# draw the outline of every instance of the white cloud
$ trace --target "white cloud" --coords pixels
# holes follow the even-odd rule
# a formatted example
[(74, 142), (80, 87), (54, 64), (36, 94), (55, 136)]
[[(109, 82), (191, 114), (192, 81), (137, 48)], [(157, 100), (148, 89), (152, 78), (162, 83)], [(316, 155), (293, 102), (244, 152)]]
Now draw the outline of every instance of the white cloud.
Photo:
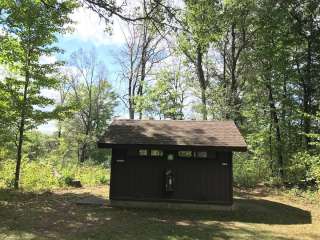
[(48, 98), (55, 100), (55, 102), (59, 102), (60, 98), (60, 96), (59, 91), (58, 91), (54, 89), (41, 89), (41, 95)]
[(37, 127), (37, 130), (43, 133), (52, 135), (53, 134), (58, 130), (57, 125), (55, 120), (52, 120), (45, 124), (43, 124)]
[(57, 60), (56, 56), (50, 55), (51, 56), (42, 55), (39, 60), (40, 64), (52, 64), (56, 62)]
[(82, 7), (74, 11), (71, 17), (74, 22), (75, 22), (73, 26), (74, 30), (71, 34), (66, 35), (65, 37), (70, 38), (75, 38), (79, 39), (83, 41), (88, 41), (92, 42), (97, 45), (119, 44), (124, 43), (124, 39), (121, 28), (122, 27), (118, 19), (115, 19), (112, 27), (113, 29), (112, 34), (105, 31), (106, 27), (105, 21), (99, 18), (99, 16), (91, 10), (86, 8)]

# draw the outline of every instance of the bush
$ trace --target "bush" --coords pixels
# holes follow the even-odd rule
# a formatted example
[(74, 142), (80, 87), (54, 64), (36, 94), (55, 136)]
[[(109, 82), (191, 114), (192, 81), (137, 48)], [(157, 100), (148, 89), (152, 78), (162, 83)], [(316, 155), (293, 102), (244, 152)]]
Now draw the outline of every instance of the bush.
[(104, 184), (108, 183), (109, 179), (109, 170), (103, 167), (103, 165), (94, 165), (90, 164), (82, 165), (75, 165), (69, 164), (71, 165), (66, 166), (63, 168), (61, 167), (59, 171), (60, 173), (61, 174), (67, 178), (74, 180), (80, 180), (82, 184), (82, 185), (91, 186), (95, 186), (100, 184)]
[(12, 188), (14, 184), (14, 180), (15, 162), (10, 160), (11, 161), (1, 161), (0, 164), (0, 188)]
[[(20, 184), (23, 189), (32, 190), (38, 190), (49, 189), (60, 186), (59, 181), (52, 173), (52, 167), (49, 163), (34, 162), (30, 162), (22, 161), (20, 179)], [(15, 161), (9, 160), (10, 161), (5, 161), (1, 163), (0, 170), (0, 187), (5, 188), (9, 188), (13, 187), (14, 176), (15, 168)]]
[(271, 174), (270, 168), (266, 160), (252, 157), (247, 153), (236, 153), (234, 155), (233, 168), (234, 184), (241, 187), (253, 187), (260, 183), (264, 182), (269, 181)]
[(64, 179), (64, 183), (68, 186), (72, 186), (71, 185), (74, 180), (72, 177), (68, 176), (67, 175)]
[(309, 153), (305, 152), (299, 152), (293, 156), (288, 163), (288, 167), (285, 169), (286, 177), (286, 181), (292, 185), (302, 186), (307, 187), (305, 186), (315, 185), (319, 186), (320, 184), (320, 156), (318, 155), (310, 155)]
[[(101, 165), (71, 165), (63, 168), (61, 167), (46, 161), (30, 161), (22, 160), (20, 185), (22, 189), (35, 191), (55, 189), (61, 187), (67, 187), (73, 179), (80, 180), (82, 185), (91, 186), (108, 183), (109, 179), (109, 171)], [(0, 188), (12, 188), (13, 184), (15, 167), (15, 161), (8, 160), (6, 161), (0, 162)]]

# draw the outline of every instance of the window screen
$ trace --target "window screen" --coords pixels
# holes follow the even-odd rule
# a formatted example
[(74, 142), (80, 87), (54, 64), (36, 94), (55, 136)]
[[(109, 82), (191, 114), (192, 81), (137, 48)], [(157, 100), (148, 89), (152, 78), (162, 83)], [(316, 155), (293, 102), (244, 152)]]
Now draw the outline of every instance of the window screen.
[(174, 154), (168, 154), (167, 159), (167, 160), (171, 161), (174, 160)]
[(179, 157), (190, 158), (192, 157), (192, 151), (179, 151), (178, 154)]
[(194, 156), (197, 158), (207, 158), (207, 152), (205, 151), (197, 151), (199, 152), (194, 152)]
[(151, 156), (163, 156), (163, 151), (154, 149), (152, 149), (151, 152)]
[(148, 154), (148, 153), (147, 149), (140, 149), (139, 152), (139, 156), (147, 156)]

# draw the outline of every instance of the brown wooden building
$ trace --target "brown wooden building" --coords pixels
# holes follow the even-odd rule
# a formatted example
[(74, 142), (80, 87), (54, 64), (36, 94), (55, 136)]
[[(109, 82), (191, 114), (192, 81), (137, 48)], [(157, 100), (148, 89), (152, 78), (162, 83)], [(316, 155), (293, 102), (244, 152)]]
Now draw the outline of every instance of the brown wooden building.
[(232, 151), (246, 151), (247, 145), (233, 121), (195, 121), (173, 120), (114, 120), (97, 145), (102, 148), (112, 148), (110, 191), (110, 201), (131, 201), (205, 203), (232, 205), (233, 201), (232, 184)]

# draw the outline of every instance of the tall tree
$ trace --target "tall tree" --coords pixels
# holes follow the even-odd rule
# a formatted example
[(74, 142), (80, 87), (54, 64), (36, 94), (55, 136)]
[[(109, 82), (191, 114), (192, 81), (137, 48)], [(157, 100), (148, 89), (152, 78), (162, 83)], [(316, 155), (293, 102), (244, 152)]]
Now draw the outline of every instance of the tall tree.
[[(290, 64), (288, 57), (290, 53), (289, 34), (287, 26), (288, 24), (288, 16), (285, 9), (281, 8), (279, 4), (275, 1), (260, 1), (257, 5), (256, 12), (257, 16), (255, 24), (256, 24), (255, 39), (253, 55), (253, 61), (252, 65), (256, 71), (256, 80), (249, 82), (257, 87), (262, 102), (263, 98), (264, 105), (268, 111), (269, 123), (270, 159), (273, 159), (272, 153), (275, 148), (275, 163), (270, 165), (283, 181), (285, 175), (284, 171), (285, 165), (285, 140), (284, 142), (285, 132), (284, 123), (286, 119), (285, 113), (281, 119), (281, 115), (285, 110), (286, 91), (289, 84), (286, 80), (288, 76), (288, 68), (290, 68)], [(272, 143), (274, 137), (275, 144)]]
[(139, 33), (134, 25), (128, 25), (128, 33), (125, 37), (126, 41), (125, 46), (121, 50), (120, 54), (118, 55), (117, 59), (121, 67), (120, 76), (121, 80), (125, 82), (127, 86), (126, 85), (127, 90), (124, 96), (121, 97), (121, 99), (125, 105), (128, 110), (130, 119), (134, 119), (135, 117), (136, 106), (135, 99), (137, 92), (139, 84), (139, 79), (140, 57), (139, 59), (140, 51), (140, 42)]
[(186, 8), (185, 13), (183, 16), (183, 30), (181, 33), (179, 40), (179, 48), (181, 51), (187, 58), (190, 63), (194, 68), (200, 86), (201, 94), (201, 101), (202, 105), (201, 110), (203, 120), (207, 120), (208, 111), (207, 110), (207, 89), (209, 85), (208, 75), (204, 66), (204, 61), (205, 57), (208, 52), (211, 41), (218, 36), (219, 29), (216, 23), (221, 9), (221, 1), (211, 1), (203, 0), (199, 1), (189, 0), (186, 3)]
[(76, 110), (66, 127), (66, 130), (73, 133), (77, 138), (79, 147), (78, 148), (78, 159), (81, 163), (87, 160), (90, 156), (91, 148), (96, 147), (95, 141), (103, 132), (107, 123), (111, 118), (116, 103), (115, 99), (115, 95), (111, 88), (110, 84), (107, 80), (106, 66), (98, 59), (96, 51), (93, 49), (90, 51), (85, 51), (80, 49), (73, 53), (70, 58), (70, 66), (75, 69), (70, 75), (70, 80), (71, 90), (66, 99), (67, 104), (71, 105)]
[(118, 61), (121, 66), (121, 78), (127, 85), (127, 89), (126, 93), (122, 98), (122, 99), (129, 111), (129, 115), (130, 119), (134, 119), (136, 112), (139, 112), (139, 119), (141, 119), (143, 110), (141, 107), (137, 106), (136, 98), (142, 98), (145, 92), (145, 87), (147, 84), (148, 78), (152, 73), (156, 64), (160, 62), (167, 57), (168, 54), (164, 48), (164, 35), (158, 35), (155, 28), (147, 19), (142, 22), (137, 24), (130, 24), (128, 27), (128, 34), (125, 35), (126, 42), (125, 46), (121, 50), (121, 56), (118, 57)]
[(171, 118), (169, 119), (180, 120), (184, 118), (184, 114), (183, 111), (186, 103), (187, 93), (187, 89), (186, 78), (185, 74), (182, 69), (182, 65), (180, 61), (176, 61), (174, 66), (169, 66), (158, 73), (157, 74), (156, 81), (153, 86), (148, 89), (145, 100), (149, 105), (147, 109), (149, 112), (156, 113), (160, 119)]
[[(232, 1), (225, 1), (222, 16), (218, 20), (220, 23), (222, 37), (213, 43), (213, 47), (220, 55), (215, 61), (216, 69), (216, 74), (223, 91), (226, 99), (224, 109), (225, 107), (224, 118), (230, 118), (238, 122), (241, 120), (240, 112), (241, 106), (241, 96), (245, 82), (246, 77), (244, 77), (249, 68), (246, 60), (246, 56), (252, 44), (254, 31), (253, 21), (254, 17), (254, 5), (252, 0)], [(220, 57), (221, 55), (222, 61), (221, 61)]]
[(71, 84), (69, 80), (67, 69), (60, 69), (60, 72), (55, 76), (59, 82), (57, 89), (59, 93), (59, 98), (57, 103), (56, 101), (56, 105), (62, 110), (63, 110), (64, 116), (61, 117), (61, 119), (58, 119), (57, 127), (58, 129), (58, 138), (62, 138), (62, 129), (63, 119), (64, 121), (66, 117), (69, 117), (72, 111), (72, 106), (68, 105), (68, 103), (66, 103), (67, 98), (70, 93), (71, 88)]
[(319, 1), (313, 0), (300, 0), (298, 1), (287, 1), (281, 4), (282, 8), (288, 11), (289, 19), (288, 26), (292, 35), (291, 38), (293, 42), (293, 46), (292, 50), (293, 54), (292, 58), (294, 67), (293, 71), (297, 74), (298, 84), (301, 91), (301, 110), (303, 113), (303, 121), (304, 143), (305, 148), (309, 147), (310, 139), (308, 135), (312, 130), (312, 115), (316, 115), (316, 112), (319, 108), (319, 95), (320, 75), (319, 71), (320, 63), (320, 45), (319, 41), (320, 37), (320, 24), (319, 20), (320, 16), (320, 12)]
[(57, 63), (51, 64), (40, 64), (40, 56), (55, 54), (59, 49), (51, 45), (57, 41), (57, 33), (64, 33), (66, 30), (66, 24), (70, 23), (69, 15), (76, 6), (74, 2), (70, 0), (60, 1), (54, 0), (46, 1), (51, 4), (48, 6), (42, 2), (30, 0), (19, 1), (10, 0), (6, 1), (1, 1), (0, 9), (5, 12), (0, 15), (0, 22), (4, 36), (1, 43), (1, 62), (9, 67), (15, 74), (15, 76), (7, 77), (1, 84), (1, 88), (8, 93), (8, 98), (5, 100), (10, 103), (10, 110), (14, 112), (18, 121), (17, 126), (17, 157), (14, 186), (15, 188), (19, 188), (20, 170), (25, 131), (34, 127), (48, 119), (55, 117), (55, 111), (49, 112), (43, 110), (44, 107), (53, 104), (53, 100), (42, 95), (41, 90), (45, 88), (49, 89), (56, 87), (57, 83), (56, 79), (52, 78), (52, 73), (56, 72)]

